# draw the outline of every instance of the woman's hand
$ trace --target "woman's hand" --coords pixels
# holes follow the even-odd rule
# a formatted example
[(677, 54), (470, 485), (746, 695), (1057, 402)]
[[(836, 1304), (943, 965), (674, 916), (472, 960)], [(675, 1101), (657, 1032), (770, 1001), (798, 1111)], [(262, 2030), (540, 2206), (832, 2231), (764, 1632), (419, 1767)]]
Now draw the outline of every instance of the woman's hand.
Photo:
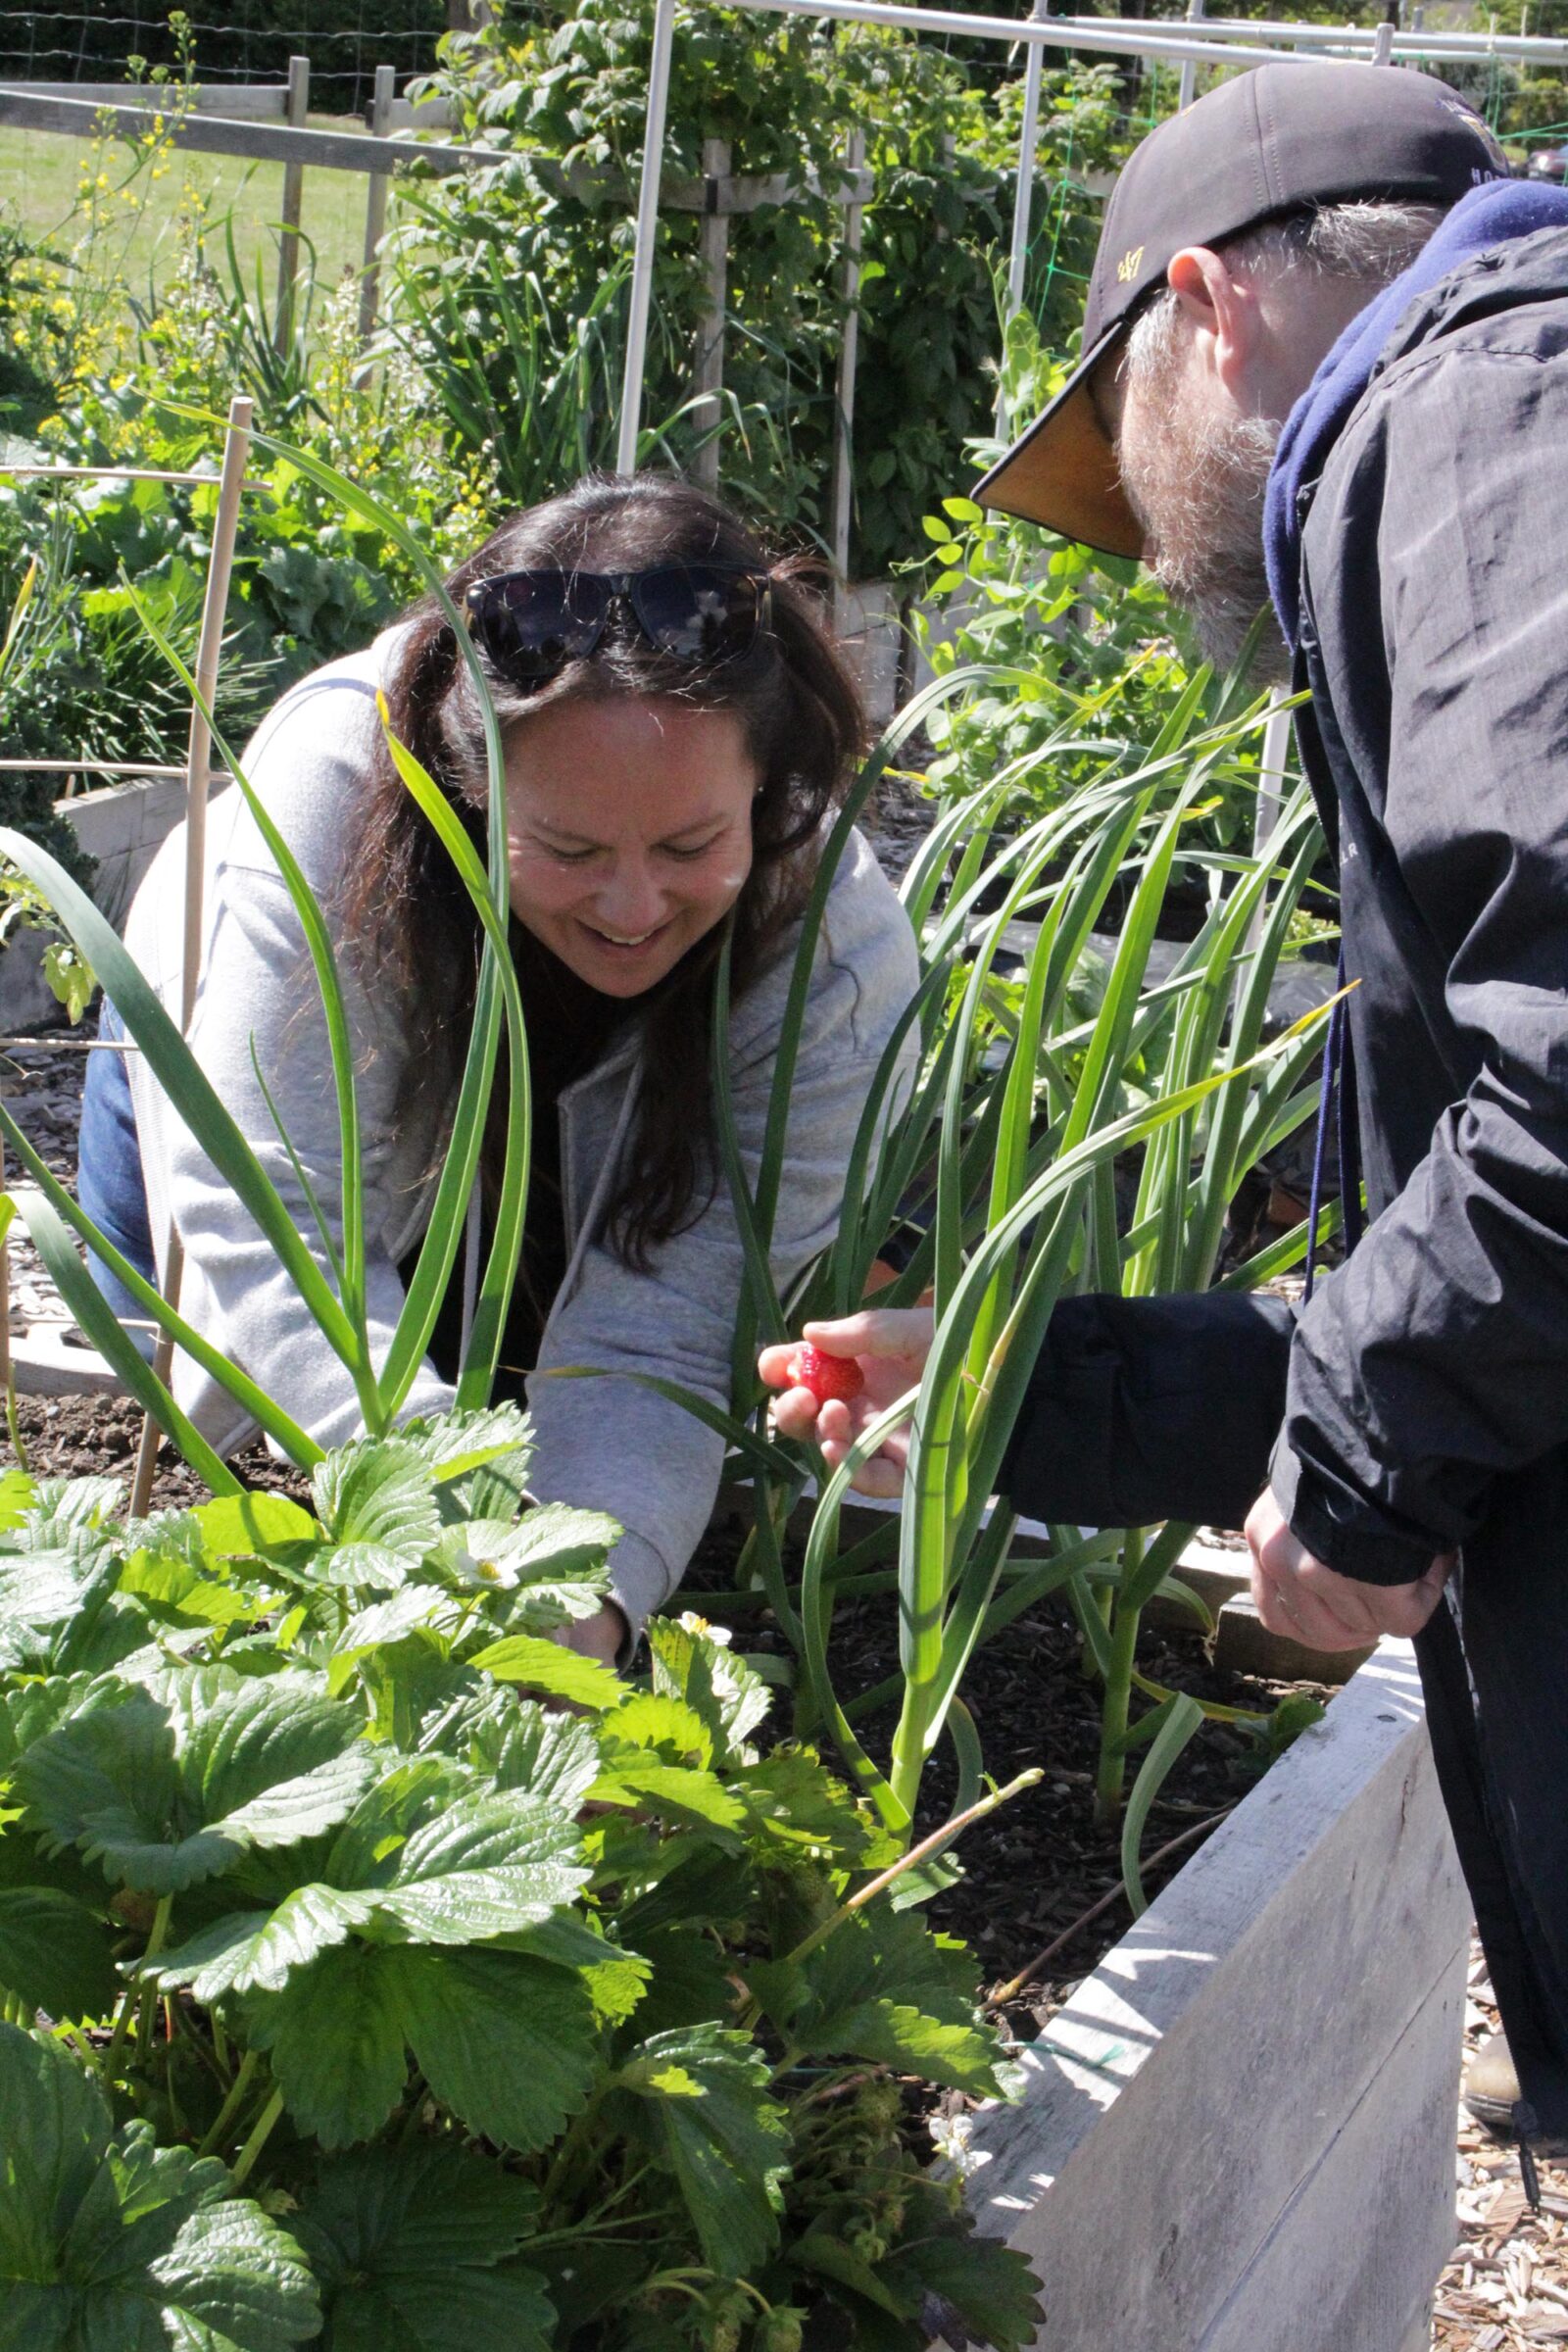
[[(780, 1434), (797, 1441), (816, 1441), (829, 1467), (840, 1467), (857, 1439), (887, 1407), (919, 1384), (934, 1336), (934, 1315), (928, 1308), (870, 1309), (835, 1321), (809, 1322), (804, 1327), (803, 1340), (825, 1355), (853, 1359), (858, 1364), (865, 1385), (853, 1399), (819, 1399), (810, 1389), (792, 1384), (791, 1365), (800, 1344), (783, 1344), (762, 1350), (758, 1363), (761, 1380), (782, 1392), (773, 1401), (772, 1418)], [(902, 1490), (907, 1454), (907, 1429), (902, 1427), (858, 1469), (852, 1483), (857, 1490), (874, 1496), (895, 1497)]]
[(609, 1601), (590, 1617), (572, 1620), (555, 1630), (552, 1637), (560, 1645), (613, 1668), (629, 1639), (629, 1626), (619, 1607)]

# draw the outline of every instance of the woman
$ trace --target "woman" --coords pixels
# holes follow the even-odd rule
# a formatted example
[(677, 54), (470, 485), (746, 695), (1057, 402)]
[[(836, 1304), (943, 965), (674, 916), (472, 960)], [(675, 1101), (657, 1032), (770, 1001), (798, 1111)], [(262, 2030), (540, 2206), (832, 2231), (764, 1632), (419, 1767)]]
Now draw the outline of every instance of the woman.
[[(663, 1376), (723, 1404), (744, 1260), (713, 1140), (709, 1037), (713, 968), (727, 917), (735, 930), (730, 1073), (742, 1150), (755, 1172), (801, 907), (863, 736), (857, 694), (809, 598), (720, 504), (686, 484), (643, 476), (591, 482), (507, 522), (448, 583), (478, 649), (503, 726), (514, 944), (528, 1025), (536, 1116), (526, 1238), (502, 1361), (515, 1374), (559, 1364)], [(478, 957), (478, 926), (444, 850), (392, 770), (374, 697), (483, 844), (487, 778), (478, 700), (441, 610), (431, 600), (361, 656), (321, 669), (287, 695), (251, 745), (246, 768), (334, 923), (358, 1057), (372, 1342), (385, 1351), (433, 1195), (469, 1028)], [(82, 1200), (133, 1255), (165, 1262), (172, 1223), (185, 1244), (181, 1309), (323, 1444), (343, 1443), (360, 1425), (352, 1389), (265, 1241), (133, 1055), (93, 1055), (82, 1128)], [(191, 1045), (315, 1248), (312, 1212), (272, 1119), (263, 1079), (318, 1202), (337, 1199), (338, 1131), (322, 1017), (291, 902), (238, 792), (228, 792), (212, 809), (203, 964)], [(598, 1655), (618, 1656), (677, 1585), (712, 1505), (723, 1446), (693, 1417), (629, 1379), (532, 1382), (535, 1494), (608, 1511), (626, 1531), (610, 1563), (614, 1603), (574, 1637)], [(878, 1059), (917, 978), (913, 938), (896, 896), (857, 835), (831, 891), (802, 1040), (774, 1254), (786, 1283), (834, 1232), (849, 1150)], [(168, 843), (135, 898), (126, 942), (169, 1004), (177, 1004), (183, 834)], [(450, 1405), (465, 1306), (462, 1257), (409, 1412)], [(214, 1444), (231, 1451), (253, 1434), (224, 1391), (176, 1356), (177, 1397)], [(501, 1138), (487, 1137), (480, 1202), (495, 1198)]]

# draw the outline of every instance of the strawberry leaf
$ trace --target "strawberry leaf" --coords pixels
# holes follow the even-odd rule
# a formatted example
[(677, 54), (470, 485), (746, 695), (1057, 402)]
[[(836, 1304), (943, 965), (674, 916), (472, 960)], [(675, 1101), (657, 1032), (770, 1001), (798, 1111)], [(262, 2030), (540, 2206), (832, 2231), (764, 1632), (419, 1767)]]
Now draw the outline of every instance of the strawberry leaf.
[(615, 2074), (615, 2086), (641, 2104), (645, 2132), (663, 2155), (681, 2192), (710, 2266), (724, 2278), (753, 2274), (766, 2261), (779, 2239), (780, 2182), (788, 2170), (788, 2127), (784, 2111), (769, 2095), (767, 2060), (749, 2035), (709, 2024), (664, 2033), (643, 2042)]
[(321, 2321), (316, 2290), (297, 2244), (254, 2203), (229, 2195), (229, 2177), (221, 2164), (153, 2145), (150, 2126), (137, 2122), (115, 2133), (107, 2104), (79, 2064), (57, 2045), (0, 2025), (0, 2112), (6, 2119), (0, 2154), (0, 2276), (6, 2282), (6, 2340), (35, 2352), (72, 2352), (88, 2342), (109, 2352), (134, 2352), (165, 2340), (181, 2352), (278, 2352), (317, 2334)]
[(438, 1540), (442, 1526), (429, 1469), (417, 1446), (399, 1438), (360, 1440), (329, 1452), (312, 1474), (312, 1493), (329, 1546), (316, 1562), (316, 1573), (329, 1582), (390, 1590), (401, 1586)]
[(291, 2223), (321, 2285), (327, 2352), (374, 2352), (391, 2345), (403, 2352), (474, 2352), (475, 2345), (506, 2344), (512, 2352), (550, 2352), (555, 2313), (538, 2276), (513, 2259), (536, 2227), (537, 2193), (530, 2184), (465, 2149), (429, 2144), (401, 2148), (378, 2147), (328, 2161)]

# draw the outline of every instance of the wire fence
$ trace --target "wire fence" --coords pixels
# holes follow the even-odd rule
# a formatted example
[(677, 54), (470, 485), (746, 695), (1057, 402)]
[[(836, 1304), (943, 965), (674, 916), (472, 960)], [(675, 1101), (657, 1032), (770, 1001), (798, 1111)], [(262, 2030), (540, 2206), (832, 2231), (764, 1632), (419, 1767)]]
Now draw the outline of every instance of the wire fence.
[[(286, 79), (291, 55), (312, 58), (314, 107), (326, 114), (364, 114), (372, 100), (376, 66), (393, 64), (400, 83), (434, 67), (437, 40), (451, 25), (447, 0), (294, 0), (284, 24), (281, 12), (253, 0), (236, 0), (224, 22), (210, 21), (198, 4), (188, 23), (197, 81), (249, 83)], [(54, 5), (0, 11), (0, 78), (63, 82), (122, 79), (129, 57), (143, 58), (148, 68), (178, 70), (182, 62), (167, 0), (107, 0), (107, 5), (73, 10)]]

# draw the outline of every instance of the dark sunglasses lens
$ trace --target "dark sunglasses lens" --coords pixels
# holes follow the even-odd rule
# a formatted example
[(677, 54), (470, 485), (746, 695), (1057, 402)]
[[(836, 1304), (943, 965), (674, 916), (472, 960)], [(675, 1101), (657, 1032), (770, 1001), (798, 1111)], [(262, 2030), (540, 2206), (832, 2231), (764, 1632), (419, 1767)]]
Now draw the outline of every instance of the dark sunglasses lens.
[(651, 642), (662, 652), (684, 662), (717, 662), (748, 652), (756, 645), (760, 622), (762, 583), (752, 575), (700, 564), (663, 566), (641, 574), (633, 584), (632, 599), (637, 614)]
[(482, 585), (471, 605), (475, 635), (497, 668), (518, 680), (542, 680), (555, 674), (568, 660), (589, 653), (601, 632), (608, 601), (598, 581), (562, 573), (514, 573)]

